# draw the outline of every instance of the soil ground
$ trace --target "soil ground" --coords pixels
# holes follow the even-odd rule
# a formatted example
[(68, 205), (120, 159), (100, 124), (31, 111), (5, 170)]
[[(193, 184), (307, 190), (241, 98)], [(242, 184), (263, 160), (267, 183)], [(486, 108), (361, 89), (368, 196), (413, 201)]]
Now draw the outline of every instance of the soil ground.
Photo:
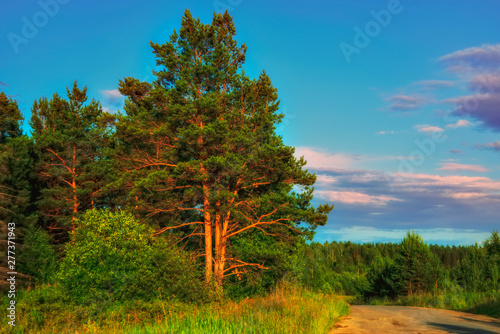
[(351, 306), (351, 313), (343, 318), (329, 334), (375, 334), (379, 333), (390, 334), (394, 333), (417, 334), (441, 334), (445, 333), (468, 334), (491, 334), (500, 333), (500, 321), (494, 318), (462, 312), (414, 307), (392, 306), (377, 306), (363, 305), (361, 306)]

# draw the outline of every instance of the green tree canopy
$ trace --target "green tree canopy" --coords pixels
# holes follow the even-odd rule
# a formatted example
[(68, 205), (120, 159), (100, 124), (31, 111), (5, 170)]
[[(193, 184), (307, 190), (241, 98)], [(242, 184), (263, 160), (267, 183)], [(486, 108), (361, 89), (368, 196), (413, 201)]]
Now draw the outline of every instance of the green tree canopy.
[(36, 171), (43, 184), (40, 199), (38, 203), (40, 212), (44, 219), (46, 225), (54, 235), (59, 234), (64, 235), (70, 226), (74, 227), (74, 222), (80, 212), (99, 206), (99, 194), (106, 181), (106, 176), (109, 172), (106, 155), (106, 151), (110, 144), (110, 127), (114, 118), (102, 110), (101, 105), (93, 99), (88, 105), (83, 104), (87, 101), (87, 88), (80, 89), (75, 82), (72, 88), (67, 90), (67, 101), (55, 93), (49, 101), (46, 97), (34, 102), (30, 124), (33, 130), (33, 135), (39, 155), (39, 160), (36, 166)]
[(16, 162), (21, 156), (24, 150), (16, 151), (21, 148), (19, 140), (16, 144), (11, 143), (12, 139), (18, 138), (22, 135), (21, 126), (23, 117), (16, 102), (8, 97), (4, 92), (0, 92), (0, 221), (8, 221), (14, 214), (19, 213), (16, 207), (27, 201), (27, 193), (23, 193), (24, 187), (19, 184), (23, 180), (13, 174), (24, 174), (30, 167)]
[[(34, 202), (38, 193), (33, 168), (36, 160), (36, 156), (32, 139), (22, 135), (21, 125), (23, 118), (16, 102), (8, 97), (4, 92), (0, 92), (0, 237), (4, 242), (0, 243), (1, 254), (0, 259), (0, 277), (5, 282), (7, 270), (7, 227), (15, 228), (16, 241), (18, 250), (24, 234), (35, 224), (37, 217), (36, 208)], [(20, 279), (28, 278), (26, 271), (20, 269)]]
[(211, 24), (203, 24), (186, 10), (179, 32), (174, 31), (166, 44), (151, 43), (159, 70), (154, 72), (156, 79), (153, 83), (141, 82), (133, 78), (127, 78), (120, 82), (120, 92), (127, 97), (124, 115), (117, 124), (117, 138), (119, 147), (116, 158), (122, 176), (116, 184), (125, 190), (123, 201), (138, 214), (154, 219), (159, 233), (175, 229), (178, 235), (204, 244), (205, 276), (208, 283), (214, 275), (220, 287), (225, 276), (248, 266), (265, 267), (264, 263), (249, 263), (228, 254), (231, 239), (246, 231), (257, 230), (276, 236), (297, 236), (325, 223), (332, 206), (324, 205), (314, 208), (310, 203), (316, 176), (303, 169), (307, 161), (294, 157), (294, 149), (283, 144), (274, 129), (284, 115), (278, 113), (279, 103), (276, 91), (265, 71), (256, 79), (250, 79), (242, 69), (245, 59), (246, 45), (239, 46), (234, 38), (236, 31), (229, 13), (215, 15)]
[(438, 287), (442, 278), (443, 269), (441, 263), (434, 254), (430, 252), (430, 248), (417, 233), (408, 231), (406, 236), (399, 245), (399, 251), (395, 259), (395, 266), (394, 281), (396, 281), (399, 292), (411, 295), (416, 292), (418, 293), (432, 291), (432, 289)]
[(17, 102), (8, 97), (4, 92), (0, 92), (0, 144), (4, 144), (10, 139), (18, 137), (22, 135), (21, 124), (22, 126), (23, 117), (18, 107)]
[(493, 231), (490, 237), (484, 242), (484, 246), (489, 256), (499, 256), (500, 258), (500, 237), (498, 231)]

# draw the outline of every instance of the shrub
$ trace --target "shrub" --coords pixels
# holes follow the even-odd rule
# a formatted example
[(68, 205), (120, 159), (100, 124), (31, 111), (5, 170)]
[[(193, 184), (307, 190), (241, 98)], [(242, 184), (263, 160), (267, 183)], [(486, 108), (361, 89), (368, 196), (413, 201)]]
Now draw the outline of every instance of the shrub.
[(47, 283), (51, 281), (56, 271), (57, 263), (57, 258), (55, 250), (51, 247), (51, 237), (47, 232), (38, 228), (32, 228), (34, 229), (29, 229), (24, 237), (23, 244), (19, 254), (19, 271), (22, 273), (27, 275), (38, 283)]
[(75, 301), (83, 302), (140, 299), (149, 300), (159, 295), (168, 298), (175, 297), (184, 300), (203, 300), (203, 289), (198, 270), (192, 255), (177, 248), (166, 238), (156, 238), (152, 236), (152, 230), (136, 221), (131, 214), (124, 212), (112, 212), (108, 210), (89, 210), (76, 224), (77, 228), (71, 234), (71, 239), (66, 248), (66, 255), (62, 262), (58, 276), (58, 280), (64, 287)]

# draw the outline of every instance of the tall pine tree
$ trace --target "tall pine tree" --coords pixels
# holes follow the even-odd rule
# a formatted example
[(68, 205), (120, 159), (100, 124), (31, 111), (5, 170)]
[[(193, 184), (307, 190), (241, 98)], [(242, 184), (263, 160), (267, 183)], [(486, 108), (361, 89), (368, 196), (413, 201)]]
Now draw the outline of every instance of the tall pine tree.
[(23, 120), (23, 117), (18, 107), (17, 102), (8, 97), (4, 92), (0, 92), (0, 144), (4, 144), (10, 139), (18, 137), (22, 135), (22, 131), (20, 126)]
[[(315, 208), (310, 205), (316, 176), (303, 169), (306, 163), (303, 158), (295, 159), (293, 147), (285, 146), (274, 129), (284, 115), (278, 113), (279, 103), (276, 91), (265, 71), (256, 79), (251, 79), (241, 70), (245, 59), (246, 45), (239, 46), (234, 38), (236, 31), (229, 13), (215, 15), (211, 24), (203, 24), (186, 10), (179, 32), (174, 31), (166, 44), (151, 44), (160, 70), (153, 74), (158, 78), (152, 83), (142, 82), (129, 77), (120, 82), (119, 92), (128, 97), (125, 104), (126, 115), (120, 118), (117, 127), (118, 150), (116, 156), (121, 178), (116, 184), (126, 190), (123, 201), (138, 214), (148, 218), (157, 225), (157, 233), (170, 231), (184, 238), (198, 237), (205, 259), (205, 278), (207, 283), (214, 279), (217, 286), (222, 287), (225, 276), (238, 273), (241, 269), (250, 266), (264, 269), (265, 263), (248, 263), (231, 253), (230, 241), (246, 232), (259, 232), (291, 240), (325, 223), (332, 206), (324, 205)], [(294, 185), (302, 189), (294, 192)]]
[[(0, 92), (0, 233), (2, 242), (0, 247), (2, 251), (0, 258), (0, 276), (5, 283), (7, 268), (7, 246), (12, 246), (12, 242), (16, 243), (16, 251), (21, 248), (21, 242), (28, 229), (35, 225), (37, 217), (34, 202), (36, 195), (36, 182), (34, 182), (33, 166), (36, 158), (32, 140), (23, 135), (21, 128), (23, 117), (16, 102), (7, 96), (4, 92)], [(7, 232), (14, 232), (14, 239), (7, 243)], [(28, 278), (24, 275), (20, 274), (19, 279)], [(0, 287), (5, 285), (0, 283)]]
[(35, 156), (32, 141), (22, 134), (21, 126), (23, 121), (23, 117), (16, 102), (7, 96), (4, 92), (0, 92), (0, 215), (1, 221), (13, 221), (19, 225), (19, 228), (26, 226), (30, 216), (34, 211), (33, 207), (29, 208), (33, 202), (32, 198), (32, 188), (35, 187), (32, 172), (32, 167), (34, 163)]
[(399, 250), (395, 257), (395, 272), (393, 277), (400, 293), (410, 296), (416, 293), (429, 292), (434, 289), (438, 289), (443, 278), (443, 268), (441, 263), (435, 254), (431, 253), (429, 246), (423, 240), (419, 234), (409, 230), (406, 236), (399, 245)]
[(110, 144), (111, 126), (114, 118), (102, 110), (101, 104), (94, 100), (85, 105), (87, 99), (86, 88), (80, 89), (75, 82), (72, 88), (67, 90), (68, 101), (55, 94), (51, 99), (43, 98), (36, 101), (33, 106), (30, 124), (33, 130), (33, 135), (39, 155), (39, 160), (36, 166), (36, 171), (43, 186), (38, 204), (40, 212), (49, 231), (54, 235), (59, 235), (64, 238), (69, 228), (75, 228), (74, 223), (76, 216), (88, 209), (103, 205), (99, 195), (106, 182), (106, 176), (109, 172), (106, 151)]

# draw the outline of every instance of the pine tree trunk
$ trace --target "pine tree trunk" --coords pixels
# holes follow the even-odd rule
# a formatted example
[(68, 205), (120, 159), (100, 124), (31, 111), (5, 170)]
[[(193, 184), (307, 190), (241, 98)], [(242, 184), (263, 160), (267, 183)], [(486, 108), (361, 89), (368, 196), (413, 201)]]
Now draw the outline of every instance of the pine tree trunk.
[(204, 198), (204, 225), (205, 247), (205, 280), (208, 285), (212, 279), (213, 269), (213, 261), (212, 238), (212, 230), (210, 210), (209, 194), (209, 190), (208, 186), (204, 182), (203, 186)]
[(74, 231), (75, 227), (75, 223), (76, 217), (78, 210), (78, 204), (79, 206), (77, 195), (77, 187), (75, 178), (76, 170), (76, 149), (73, 145), (72, 163), (72, 167), (73, 167), (71, 171), (72, 173), (72, 185), (71, 183), (73, 194), (73, 210), (72, 221), (71, 230)]
[(215, 263), (214, 274), (216, 282), (219, 287), (222, 287), (223, 281), (223, 275), (224, 265), (222, 261), (222, 250), (223, 246), (222, 237), (222, 224), (220, 212), (220, 201), (217, 201), (215, 210), (216, 214), (215, 219)]
[[(229, 211), (225, 214), (224, 218), (219, 214), (219, 210), (217, 210), (216, 229), (216, 264), (215, 273), (216, 281), (221, 291), (223, 286), (224, 272), (226, 261), (226, 252), (228, 244), (227, 241), (227, 233), (230, 219), (231, 211)], [(230, 200), (229, 204), (233, 204), (234, 198)], [(220, 205), (220, 203), (217, 204)]]

